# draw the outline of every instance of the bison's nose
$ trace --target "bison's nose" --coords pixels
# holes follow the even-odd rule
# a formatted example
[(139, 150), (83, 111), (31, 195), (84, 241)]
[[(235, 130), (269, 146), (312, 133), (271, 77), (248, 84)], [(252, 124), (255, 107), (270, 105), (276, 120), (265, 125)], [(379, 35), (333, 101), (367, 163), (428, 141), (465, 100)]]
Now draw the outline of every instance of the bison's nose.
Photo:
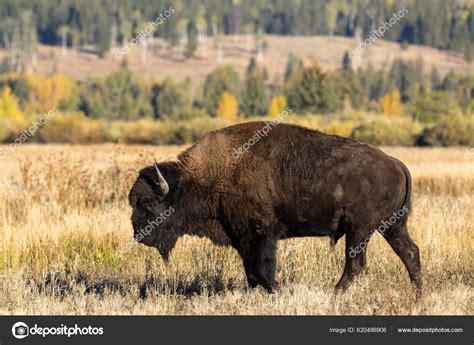
[(141, 238), (140, 238), (139, 234), (136, 233), (133, 238), (136, 242), (140, 243), (140, 242), (144, 240)]
[(143, 241), (143, 236), (139, 231), (135, 230), (134, 233), (133, 239), (137, 242), (140, 243)]
[(140, 228), (136, 228), (139, 230), (135, 230), (134, 236), (134, 240), (141, 244), (143, 244), (147, 246), (154, 246), (155, 241), (154, 236), (150, 235), (152, 234), (147, 234)]
[(140, 219), (140, 215), (133, 213), (131, 219), (132, 224), (134, 231), (134, 235), (133, 237), (136, 242), (149, 246), (153, 246), (154, 242), (154, 236), (149, 232), (145, 231), (146, 227), (146, 225), (141, 224)]
[(144, 239), (144, 235), (141, 233), (139, 225), (134, 222), (133, 223), (133, 219), (132, 219), (132, 223), (134, 231), (134, 234), (133, 239), (139, 243), (142, 243)]
[(147, 236), (141, 232), (139, 231), (140, 232), (135, 232), (134, 239), (136, 241), (139, 243), (144, 244), (149, 246), (153, 245), (153, 238), (152, 240), (151, 236)]

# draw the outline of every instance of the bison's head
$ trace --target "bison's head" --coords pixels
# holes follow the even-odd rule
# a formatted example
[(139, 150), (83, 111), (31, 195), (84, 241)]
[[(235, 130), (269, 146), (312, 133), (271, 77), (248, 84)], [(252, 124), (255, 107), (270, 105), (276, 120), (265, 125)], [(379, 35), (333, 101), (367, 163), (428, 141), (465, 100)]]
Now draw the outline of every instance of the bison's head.
[(173, 248), (181, 232), (181, 230), (175, 216), (176, 211), (175, 207), (178, 195), (179, 183), (180, 178), (176, 168), (172, 165), (167, 163), (155, 164), (155, 165), (142, 169), (129, 194), (129, 202), (133, 210), (131, 219), (134, 230), (134, 239), (140, 243), (157, 248), (164, 259), (168, 261), (169, 253)]

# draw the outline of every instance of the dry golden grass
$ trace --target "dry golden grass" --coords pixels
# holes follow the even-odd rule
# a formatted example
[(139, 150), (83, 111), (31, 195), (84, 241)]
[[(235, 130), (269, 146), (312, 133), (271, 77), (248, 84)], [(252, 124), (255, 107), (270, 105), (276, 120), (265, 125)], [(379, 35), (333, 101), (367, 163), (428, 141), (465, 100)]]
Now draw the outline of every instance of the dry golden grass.
[(126, 196), (137, 170), (157, 159), (173, 158), (183, 147), (120, 146), (107, 144), (94, 146), (24, 145), (11, 155), (1, 161), (0, 180), (0, 314), (369, 314), (474, 314), (473, 276), (474, 232), (474, 158), (464, 159), (464, 148), (435, 149), (387, 148), (387, 152), (403, 160), (411, 170), (414, 181), (413, 212), (409, 222), (410, 233), (421, 249), (425, 288), (423, 299), (416, 301), (403, 265), (380, 235), (375, 235), (368, 249), (368, 270), (359, 276), (347, 292), (336, 297), (332, 295), (333, 287), (341, 275), (343, 266), (343, 240), (332, 252), (327, 238), (294, 239), (280, 242), (278, 256), (279, 261), (277, 277), (282, 285), (276, 293), (268, 294), (260, 289), (247, 289), (239, 257), (232, 249), (215, 247), (207, 240), (188, 237), (182, 238), (173, 252), (170, 263), (165, 265), (155, 250), (133, 243)]

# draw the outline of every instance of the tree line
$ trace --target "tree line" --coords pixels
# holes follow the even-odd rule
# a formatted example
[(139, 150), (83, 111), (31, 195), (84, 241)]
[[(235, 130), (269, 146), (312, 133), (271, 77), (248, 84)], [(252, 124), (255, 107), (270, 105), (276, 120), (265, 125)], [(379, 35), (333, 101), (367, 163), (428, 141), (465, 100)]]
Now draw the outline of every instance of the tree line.
[[(6, 73), (0, 79), (0, 89), (2, 93), (3, 114), (0, 106), (0, 117), (21, 112), (26, 114), (44, 112), (56, 107), (65, 111), (79, 111), (91, 118), (113, 120), (136, 120), (142, 118), (184, 120), (204, 115), (225, 118), (233, 121), (240, 117), (275, 115), (288, 107), (298, 114), (330, 114), (344, 111), (359, 110), (380, 113), (390, 116), (410, 115), (423, 122), (435, 121), (437, 116), (455, 113), (473, 114), (474, 110), (474, 75), (449, 73), (442, 78), (436, 68), (426, 71), (421, 58), (413, 61), (394, 60), (388, 69), (376, 69), (371, 65), (354, 70), (346, 52), (340, 68), (334, 71), (323, 71), (315, 59), (304, 65), (302, 59), (293, 53), (289, 53), (283, 81), (279, 84), (268, 83), (266, 70), (258, 65), (253, 57), (250, 61), (243, 79), (231, 65), (221, 65), (209, 74), (202, 85), (188, 79), (181, 82), (168, 78), (158, 81), (147, 81), (130, 71), (124, 63), (121, 69), (104, 78), (95, 77), (84, 80), (75, 80), (59, 75), (44, 77), (31, 73)], [(5, 104), (18, 104), (13, 110), (8, 108)]]
[(251, 119), (270, 120), (290, 109), (292, 114), (285, 121), (379, 145), (474, 145), (474, 75), (450, 73), (442, 77), (436, 69), (425, 69), (422, 60), (408, 61), (394, 60), (388, 69), (376, 69), (370, 65), (354, 70), (347, 51), (339, 69), (332, 71), (323, 71), (314, 59), (305, 65), (298, 55), (290, 54), (281, 84), (268, 83), (267, 72), (254, 59), (250, 60), (245, 74), (242, 78), (232, 66), (222, 64), (209, 74), (202, 85), (191, 80), (177, 81), (171, 78), (149, 81), (130, 71), (124, 62), (121, 68), (107, 77), (76, 80), (60, 75), (42, 76), (32, 73), (11, 72), (0, 75), (0, 142), (13, 142), (36, 119), (55, 108), (59, 111), (32, 140), (39, 142), (90, 143), (103, 141), (149, 144), (175, 144), (192, 143), (208, 131)]
[(162, 37), (181, 50), (187, 56), (192, 56), (198, 45), (210, 39), (219, 47), (222, 35), (232, 35), (245, 34), (258, 36), (263, 34), (300, 35), (332, 35), (353, 36), (364, 39), (406, 5), (408, 13), (385, 33), (384, 38), (406, 44), (419, 44), (462, 52), (469, 61), (472, 57), (474, 42), (474, 5), (461, 0), (435, 0), (427, 2), (423, 0), (214, 0), (60, 0), (56, 1), (42, 0), (0, 0), (0, 45), (10, 52), (11, 64), (20, 63), (18, 56), (24, 54), (34, 57), (37, 42), (76, 49), (84, 45), (94, 45), (97, 53), (101, 56), (132, 39), (148, 22), (157, 19), (163, 11), (171, 7), (176, 11), (166, 23), (152, 34), (156, 37)]

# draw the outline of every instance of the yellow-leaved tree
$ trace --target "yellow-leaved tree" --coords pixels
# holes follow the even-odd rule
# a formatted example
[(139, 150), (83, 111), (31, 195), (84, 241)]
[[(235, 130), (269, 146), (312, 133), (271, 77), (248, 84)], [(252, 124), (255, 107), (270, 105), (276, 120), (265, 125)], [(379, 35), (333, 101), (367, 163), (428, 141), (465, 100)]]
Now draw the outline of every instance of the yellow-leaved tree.
[(12, 119), (19, 120), (23, 119), (23, 115), (18, 105), (18, 101), (12, 93), (11, 89), (8, 87), (4, 87), (0, 93), (0, 118), (8, 118)]
[(232, 121), (236, 121), (237, 119), (238, 107), (238, 103), (236, 97), (231, 94), (227, 92), (224, 92), (221, 96), (218, 104), (217, 115), (218, 117)]
[(384, 96), (381, 100), (382, 109), (384, 114), (391, 116), (399, 116), (402, 114), (403, 108), (401, 101), (401, 98), (400, 93), (397, 88), (393, 88), (390, 93)]
[(271, 101), (270, 108), (270, 115), (274, 116), (282, 113), (287, 107), (287, 100), (285, 96), (281, 95), (279, 96), (274, 96)]
[(55, 107), (59, 108), (61, 103), (69, 100), (75, 93), (75, 85), (73, 80), (61, 75), (56, 75), (49, 78), (43, 78), (33, 74), (28, 74), (28, 84), (32, 87), (33, 91), (27, 106), (32, 111), (45, 112), (49, 111)]

